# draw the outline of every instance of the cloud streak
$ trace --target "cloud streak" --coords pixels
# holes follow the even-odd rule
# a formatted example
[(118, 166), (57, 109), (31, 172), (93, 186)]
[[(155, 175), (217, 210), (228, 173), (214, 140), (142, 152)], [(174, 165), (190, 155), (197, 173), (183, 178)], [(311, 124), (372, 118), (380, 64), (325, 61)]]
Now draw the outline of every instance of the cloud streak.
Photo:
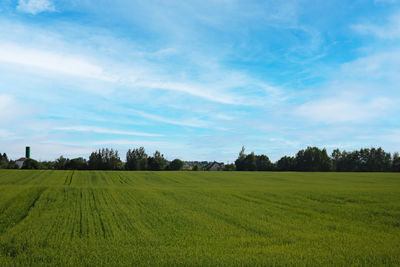
[(164, 136), (161, 134), (146, 133), (140, 132), (126, 131), (107, 129), (99, 127), (87, 126), (69, 126), (67, 127), (58, 127), (54, 128), (54, 130), (59, 131), (80, 132), (84, 132), (102, 134), (124, 135), (138, 136), (151, 137), (157, 137)]
[(370, 35), (374, 36), (380, 39), (391, 40), (396, 40), (400, 39), (400, 12), (397, 12), (389, 17), (386, 24), (380, 25), (373, 24), (369, 23), (357, 24), (352, 26), (352, 29), (361, 34)]
[(16, 9), (21, 12), (28, 13), (35, 15), (42, 12), (54, 12), (55, 10), (53, 3), (48, 0), (19, 0)]

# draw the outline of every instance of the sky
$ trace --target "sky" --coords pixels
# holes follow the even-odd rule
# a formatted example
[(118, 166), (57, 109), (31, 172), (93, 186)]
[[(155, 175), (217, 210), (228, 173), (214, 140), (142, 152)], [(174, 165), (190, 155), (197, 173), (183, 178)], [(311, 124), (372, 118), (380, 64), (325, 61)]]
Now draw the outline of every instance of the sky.
[(0, 5), (0, 150), (15, 159), (24, 156), (25, 146), (31, 146), (31, 156), (38, 160), (53, 160), (59, 156), (88, 158), (91, 152), (102, 147), (118, 149), (123, 160), (128, 149), (144, 146), (149, 155), (159, 149), (168, 159), (199, 160), (234, 162), (242, 146), (249, 152), (268, 155), (273, 162), (285, 155), (293, 156), (298, 150), (311, 146), (326, 148), (329, 152), (336, 148), (351, 150), (367, 147), (381, 147), (389, 152), (400, 151), (400, 0), (328, 0), (324, 1), (290, 0), (257, 1), (221, 0), (184, 1), (170, 0), (145, 1), (125, 0), (1, 0)]

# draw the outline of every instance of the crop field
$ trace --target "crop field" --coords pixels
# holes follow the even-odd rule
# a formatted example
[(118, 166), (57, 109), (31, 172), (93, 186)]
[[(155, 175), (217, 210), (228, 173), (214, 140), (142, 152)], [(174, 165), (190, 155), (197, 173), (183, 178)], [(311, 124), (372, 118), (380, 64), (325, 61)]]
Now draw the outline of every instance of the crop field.
[(330, 265), (377, 265), (400, 266), (400, 174), (390, 173), (319, 173), (183, 172), (132, 172), (0, 170), (0, 266), (30, 266), (35, 265), (58, 266), (170, 266), (305, 265), (323, 266)]

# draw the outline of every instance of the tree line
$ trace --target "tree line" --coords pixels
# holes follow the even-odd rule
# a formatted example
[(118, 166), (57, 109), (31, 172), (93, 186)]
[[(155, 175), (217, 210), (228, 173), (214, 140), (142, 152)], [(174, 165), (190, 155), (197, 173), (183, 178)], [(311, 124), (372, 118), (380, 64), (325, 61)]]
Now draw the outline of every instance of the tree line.
[[(133, 149), (129, 149), (126, 155), (126, 162), (122, 161), (117, 150), (105, 148), (100, 149), (91, 153), (88, 160), (81, 157), (71, 159), (61, 156), (54, 161), (44, 161), (40, 162), (33, 159), (26, 159), (22, 165), (22, 169), (45, 169), (68, 170), (150, 170), (154, 171), (169, 170), (179, 170), (183, 169), (184, 163), (181, 159), (175, 159), (170, 162), (165, 159), (164, 155), (157, 151), (151, 156), (148, 156), (143, 147)], [(0, 168), (7, 169), (18, 169), (18, 166), (15, 161), (10, 161), (5, 153), (0, 155)]]
[[(255, 155), (254, 151), (247, 155), (243, 146), (237, 158), (233, 164), (227, 164), (221, 169), (225, 171), (291, 171), (326, 172), (330, 171), (347, 172), (400, 172), (400, 158), (398, 153), (391, 154), (386, 152), (381, 148), (368, 148), (352, 151), (348, 151), (336, 149), (329, 156), (326, 149), (320, 149), (317, 147), (309, 147), (299, 151), (293, 157), (285, 156), (275, 162), (271, 162), (267, 155)], [(117, 150), (105, 148), (100, 149), (91, 153), (88, 160), (81, 157), (70, 159), (61, 156), (54, 161), (47, 161), (39, 162), (33, 159), (29, 159), (25, 160), (22, 166), (23, 169), (47, 169), (70, 170), (149, 170), (153, 171), (170, 170), (183, 170), (184, 166), (184, 162), (179, 159), (175, 159), (169, 162), (159, 151), (155, 151), (153, 155), (149, 156), (143, 146), (138, 148), (129, 149), (126, 155), (125, 163), (122, 161)], [(17, 169), (19, 168), (15, 161), (9, 160), (5, 152), (0, 155), (0, 168)], [(196, 171), (202, 170), (197, 164), (189, 169)]]
[(345, 172), (400, 172), (400, 158), (398, 153), (391, 154), (386, 152), (381, 148), (366, 148), (349, 152), (344, 150), (335, 149), (329, 157), (326, 149), (320, 149), (317, 147), (311, 147), (298, 151), (294, 157), (284, 156), (273, 164), (266, 155), (253, 155), (255, 153), (245, 154), (244, 146), (235, 162), (236, 170), (241, 171), (293, 171), (324, 172), (330, 171)]

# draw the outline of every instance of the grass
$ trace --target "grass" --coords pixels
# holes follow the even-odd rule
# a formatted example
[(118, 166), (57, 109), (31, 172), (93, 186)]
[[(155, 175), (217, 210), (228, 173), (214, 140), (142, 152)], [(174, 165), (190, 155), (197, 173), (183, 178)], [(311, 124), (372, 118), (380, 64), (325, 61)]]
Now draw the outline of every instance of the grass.
[(0, 170), (0, 266), (30, 266), (35, 265), (58, 266), (141, 266), (195, 266), (312, 265), (316, 266), (339, 265), (374, 266), (379, 265), (400, 266), (400, 174), (390, 173), (282, 173), (218, 172), (121, 172)]

